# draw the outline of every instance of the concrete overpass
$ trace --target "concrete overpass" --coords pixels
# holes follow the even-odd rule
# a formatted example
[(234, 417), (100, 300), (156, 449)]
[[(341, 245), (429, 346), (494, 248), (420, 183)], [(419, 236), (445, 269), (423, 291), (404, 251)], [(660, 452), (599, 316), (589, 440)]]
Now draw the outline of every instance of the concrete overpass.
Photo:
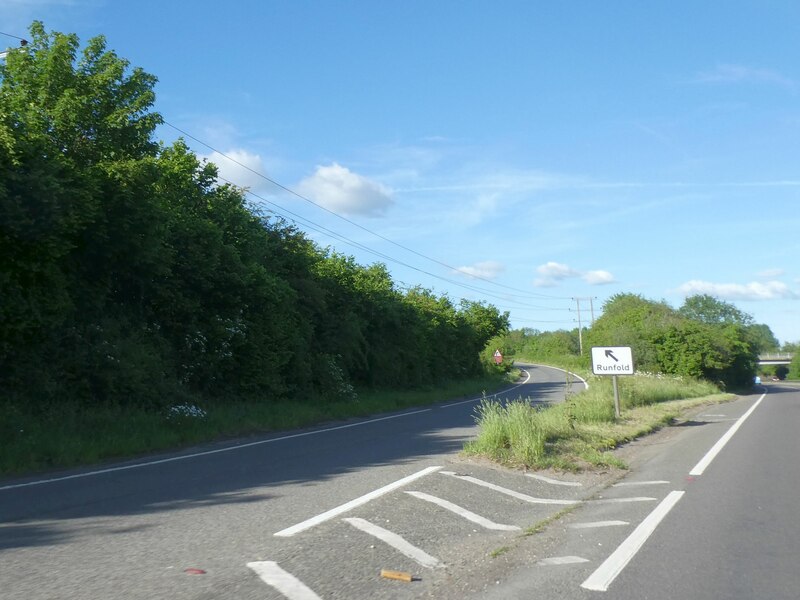
[(759, 355), (758, 365), (787, 365), (791, 363), (794, 355), (793, 353), (771, 353)]

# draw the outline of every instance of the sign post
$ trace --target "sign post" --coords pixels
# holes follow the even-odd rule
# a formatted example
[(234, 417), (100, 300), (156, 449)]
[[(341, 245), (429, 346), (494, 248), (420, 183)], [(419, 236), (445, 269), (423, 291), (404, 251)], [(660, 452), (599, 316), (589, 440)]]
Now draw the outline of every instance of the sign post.
[(614, 395), (615, 417), (621, 417), (617, 377), (619, 375), (633, 375), (634, 371), (631, 347), (592, 347), (591, 351), (592, 355), (592, 372), (596, 375), (611, 375)]

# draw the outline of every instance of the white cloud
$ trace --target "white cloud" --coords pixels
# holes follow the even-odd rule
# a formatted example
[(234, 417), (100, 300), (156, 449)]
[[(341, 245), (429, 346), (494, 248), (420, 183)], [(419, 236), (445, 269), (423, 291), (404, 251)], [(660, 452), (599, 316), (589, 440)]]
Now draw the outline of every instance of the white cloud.
[(785, 270), (780, 268), (772, 268), (770, 269), (766, 269), (758, 273), (757, 274), (759, 278), (766, 279), (772, 279), (783, 276), (785, 274)]
[(677, 290), (688, 296), (699, 294), (707, 294), (725, 300), (763, 300), (786, 299), (800, 299), (800, 294), (789, 289), (787, 285), (780, 281), (756, 282), (741, 284), (714, 283), (698, 280), (692, 280), (681, 285)]
[(502, 263), (495, 261), (480, 261), (471, 266), (463, 266), (458, 268), (458, 271), (464, 274), (485, 279), (493, 279), (506, 269)]
[(584, 281), (591, 285), (603, 285), (613, 283), (615, 282), (615, 278), (610, 272), (603, 270), (596, 270), (585, 273), (583, 276)]
[(242, 149), (228, 150), (224, 155), (216, 151), (203, 157), (217, 166), (221, 183), (230, 182), (238, 186), (254, 191), (265, 187), (269, 183), (260, 175), (267, 176), (264, 162), (260, 155), (251, 153)]
[(536, 268), (540, 276), (534, 282), (535, 287), (552, 287), (563, 280), (571, 278), (581, 278), (587, 283), (591, 285), (603, 285), (616, 282), (616, 280), (610, 272), (603, 270), (594, 270), (586, 272), (580, 271), (561, 263), (551, 261)]
[(335, 212), (345, 214), (370, 216), (374, 217), (383, 215), (393, 203), (391, 190), (384, 186), (335, 163), (328, 166), (318, 166), (314, 174), (302, 180), (298, 185), (298, 192), (324, 207)]
[(696, 81), (703, 83), (713, 83), (732, 84), (741, 83), (778, 85), (784, 87), (793, 88), (796, 86), (796, 82), (790, 78), (774, 70), (751, 67), (743, 65), (731, 64), (719, 64), (713, 70), (700, 73), (696, 76)]

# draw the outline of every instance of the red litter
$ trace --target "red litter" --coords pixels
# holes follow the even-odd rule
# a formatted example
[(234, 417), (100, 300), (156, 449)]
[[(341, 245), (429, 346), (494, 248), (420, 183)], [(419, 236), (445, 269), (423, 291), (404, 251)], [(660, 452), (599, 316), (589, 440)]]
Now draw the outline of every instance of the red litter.
[(199, 575), (206, 574), (206, 571), (202, 569), (194, 568), (186, 568), (184, 572), (191, 575)]

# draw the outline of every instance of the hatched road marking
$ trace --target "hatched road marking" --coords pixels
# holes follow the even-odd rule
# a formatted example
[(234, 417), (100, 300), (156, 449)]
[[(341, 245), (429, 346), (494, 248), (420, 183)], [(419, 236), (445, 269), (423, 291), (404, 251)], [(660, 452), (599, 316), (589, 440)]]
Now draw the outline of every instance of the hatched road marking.
[(581, 503), (577, 500), (561, 500), (541, 498), (534, 497), (487, 482), (470, 476), (460, 475), (454, 472), (446, 471), (441, 471), (441, 474), (446, 475), (475, 484), (530, 503), (538, 504), (561, 505), (573, 505)]
[(548, 477), (536, 474), (526, 473), (526, 476), (543, 482), (555, 485), (569, 486), (574, 487), (582, 487), (582, 483), (578, 482), (556, 480)]
[(313, 527), (321, 523), (336, 517), (357, 507), (365, 504), (372, 500), (384, 495), (422, 477), (441, 469), (441, 466), (433, 466), (401, 479), (360, 497), (300, 523), (275, 533), (274, 536), (281, 537), (289, 537)]
[(407, 491), (406, 493), (423, 500), (433, 503), (462, 517), (487, 529), (505, 531), (518, 531), (522, 529), (517, 526), (501, 524), (496, 523), (448, 501), (422, 492), (412, 491)]
[(444, 566), (438, 559), (428, 554), (419, 548), (413, 545), (397, 534), (374, 524), (364, 519), (358, 518), (346, 518), (342, 520), (361, 530), (379, 539), (400, 552), (404, 555), (426, 568), (435, 568)]
[(251, 569), (268, 585), (274, 588), (290, 600), (321, 600), (319, 596), (295, 577), (278, 566), (276, 562), (271, 561), (247, 562), (247, 566)]
[(572, 524), (567, 527), (573, 529), (585, 529), (607, 527), (620, 526), (624, 526), (629, 525), (629, 522), (618, 520), (610, 520), (606, 521), (601, 521), (578, 523)]

